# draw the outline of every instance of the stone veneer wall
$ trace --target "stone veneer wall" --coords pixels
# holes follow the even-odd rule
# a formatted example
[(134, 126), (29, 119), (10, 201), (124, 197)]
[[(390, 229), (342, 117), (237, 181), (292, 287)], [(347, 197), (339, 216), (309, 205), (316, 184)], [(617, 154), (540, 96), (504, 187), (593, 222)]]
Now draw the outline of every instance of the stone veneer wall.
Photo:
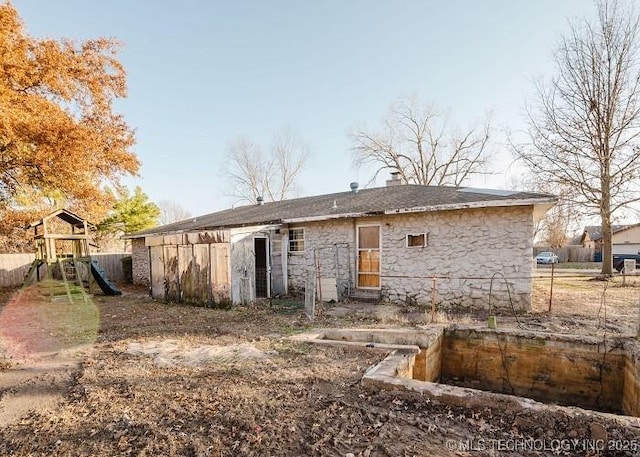
[(132, 240), (132, 247), (131, 251), (132, 255), (132, 268), (133, 284), (150, 286), (150, 269), (149, 248), (145, 244), (145, 238), (137, 238)]
[[(472, 209), (391, 215), (375, 218), (345, 219), (296, 225), (305, 228), (305, 254), (288, 254), (289, 291), (303, 289), (306, 275), (313, 269), (313, 248), (321, 248), (318, 252), (321, 262), (321, 277), (335, 277), (335, 251), (326, 248), (338, 243), (350, 243), (351, 279), (355, 285), (356, 271), (355, 225), (380, 223), (382, 236), (382, 299), (394, 302), (418, 304), (430, 304), (432, 297), (432, 276), (445, 277), (436, 279), (436, 301), (440, 309), (487, 307), (492, 274), (502, 274), (506, 277), (514, 307), (527, 310), (531, 306), (533, 213), (532, 206)], [(498, 275), (493, 283), (492, 303), (501, 308), (510, 307), (505, 281)], [(428, 233), (429, 245), (424, 247), (406, 247), (406, 235)], [(340, 263), (341, 268), (349, 268), (345, 261)], [(343, 286), (349, 283), (346, 276), (341, 282)], [(346, 249), (342, 255), (346, 260)]]
[[(420, 303), (430, 303), (432, 294), (432, 276), (440, 276), (447, 279), (436, 279), (436, 302), (454, 308), (458, 306), (478, 308), (487, 306), (492, 275), (497, 274), (492, 287), (492, 302), (501, 307), (510, 307), (508, 294), (505, 283), (500, 274), (505, 276), (510, 287), (511, 297), (516, 308), (529, 309), (531, 304), (533, 216), (532, 206), (459, 210), (397, 216), (397, 220), (386, 220), (383, 226), (382, 274), (389, 276), (382, 280), (383, 294), (393, 301), (408, 301)], [(406, 248), (406, 234), (429, 232), (429, 246), (422, 248)], [(398, 277), (404, 276), (419, 275), (419, 279)]]
[(304, 253), (288, 253), (287, 263), (288, 277), (288, 287), (289, 293), (296, 293), (304, 290), (307, 277), (314, 275), (314, 255), (317, 255), (320, 261), (320, 273), (322, 277), (338, 278), (339, 295), (345, 297), (350, 286), (353, 287), (355, 275), (355, 225), (353, 219), (342, 219), (331, 221), (325, 221), (302, 225), (293, 225), (289, 228), (304, 228), (304, 237), (305, 249)]

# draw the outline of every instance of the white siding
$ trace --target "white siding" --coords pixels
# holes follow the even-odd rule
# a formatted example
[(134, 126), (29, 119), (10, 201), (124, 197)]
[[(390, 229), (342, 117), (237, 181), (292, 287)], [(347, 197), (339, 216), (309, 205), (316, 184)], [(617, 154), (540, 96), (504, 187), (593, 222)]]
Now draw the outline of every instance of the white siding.
[(628, 244), (613, 244), (612, 249), (614, 255), (621, 254), (631, 254), (636, 255), (640, 254), (640, 243), (630, 243)]
[(613, 234), (612, 239), (612, 250), (613, 254), (632, 254), (636, 255), (640, 253), (640, 226), (635, 226)]
[(257, 236), (269, 238), (271, 231), (280, 227), (278, 226), (253, 226), (249, 227), (238, 228), (230, 230), (231, 251), (231, 258), (230, 262), (231, 270), (231, 299), (234, 304), (253, 301), (256, 297), (255, 288), (255, 263), (254, 238)]

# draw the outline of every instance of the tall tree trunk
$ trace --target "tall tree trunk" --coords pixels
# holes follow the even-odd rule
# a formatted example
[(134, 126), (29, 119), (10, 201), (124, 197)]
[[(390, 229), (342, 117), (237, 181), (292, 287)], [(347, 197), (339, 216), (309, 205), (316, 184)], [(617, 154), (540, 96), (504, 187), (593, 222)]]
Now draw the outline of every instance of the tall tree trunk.
[(602, 267), (601, 274), (607, 276), (611, 276), (613, 273), (612, 248), (612, 235), (611, 212), (611, 203), (610, 180), (608, 172), (608, 166), (601, 180), (602, 192), (601, 204), (600, 206), (602, 238)]
[(515, 146), (516, 154), (539, 179), (554, 185), (566, 186), (572, 190), (571, 199), (586, 210), (600, 215), (602, 232), (603, 276), (609, 276), (613, 273), (612, 254), (612, 231), (613, 213), (640, 201), (640, 76), (640, 15), (633, 7), (636, 2), (623, 0), (596, 0), (597, 18), (571, 21), (569, 33), (564, 35), (555, 51), (556, 71), (547, 84), (538, 83), (538, 100), (528, 109), (530, 142)]

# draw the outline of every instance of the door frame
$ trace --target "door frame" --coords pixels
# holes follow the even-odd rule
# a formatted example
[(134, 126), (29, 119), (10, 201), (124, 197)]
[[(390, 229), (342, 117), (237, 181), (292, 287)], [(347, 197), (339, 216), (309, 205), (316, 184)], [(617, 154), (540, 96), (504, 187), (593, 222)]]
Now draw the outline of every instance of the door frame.
[[(271, 267), (270, 244), (270, 239), (268, 235), (262, 234), (258, 234), (253, 236), (253, 246), (252, 246), (254, 254), (254, 282), (257, 268), (255, 260), (256, 258), (256, 253), (255, 251), (256, 247), (255, 243), (256, 239), (264, 239), (265, 241), (266, 276), (266, 298), (271, 298)], [(254, 298), (257, 299), (257, 284), (254, 284)]]
[[(356, 224), (356, 269), (355, 267), (356, 275), (356, 289), (381, 290), (382, 285), (381, 281), (382, 259), (382, 236), (381, 223), (366, 223), (362, 224)], [(359, 240), (360, 242), (359, 229), (362, 227), (377, 227), (378, 229), (379, 240), (378, 241), (379, 263), (378, 278), (379, 276), (379, 287), (364, 287), (359, 285), (359, 280), (360, 274), (359, 267), (360, 259), (359, 252), (360, 254)], [(371, 272), (367, 272), (368, 274), (372, 274)], [(361, 249), (364, 250), (370, 250), (368, 249)]]

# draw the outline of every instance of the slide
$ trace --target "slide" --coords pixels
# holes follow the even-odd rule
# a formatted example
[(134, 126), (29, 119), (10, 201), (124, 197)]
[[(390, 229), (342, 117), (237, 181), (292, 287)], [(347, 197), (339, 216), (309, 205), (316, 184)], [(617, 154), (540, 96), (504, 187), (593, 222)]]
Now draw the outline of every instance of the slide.
[(122, 294), (122, 292), (116, 288), (114, 284), (107, 279), (105, 274), (96, 261), (92, 259), (90, 267), (92, 275), (105, 295), (113, 296)]

